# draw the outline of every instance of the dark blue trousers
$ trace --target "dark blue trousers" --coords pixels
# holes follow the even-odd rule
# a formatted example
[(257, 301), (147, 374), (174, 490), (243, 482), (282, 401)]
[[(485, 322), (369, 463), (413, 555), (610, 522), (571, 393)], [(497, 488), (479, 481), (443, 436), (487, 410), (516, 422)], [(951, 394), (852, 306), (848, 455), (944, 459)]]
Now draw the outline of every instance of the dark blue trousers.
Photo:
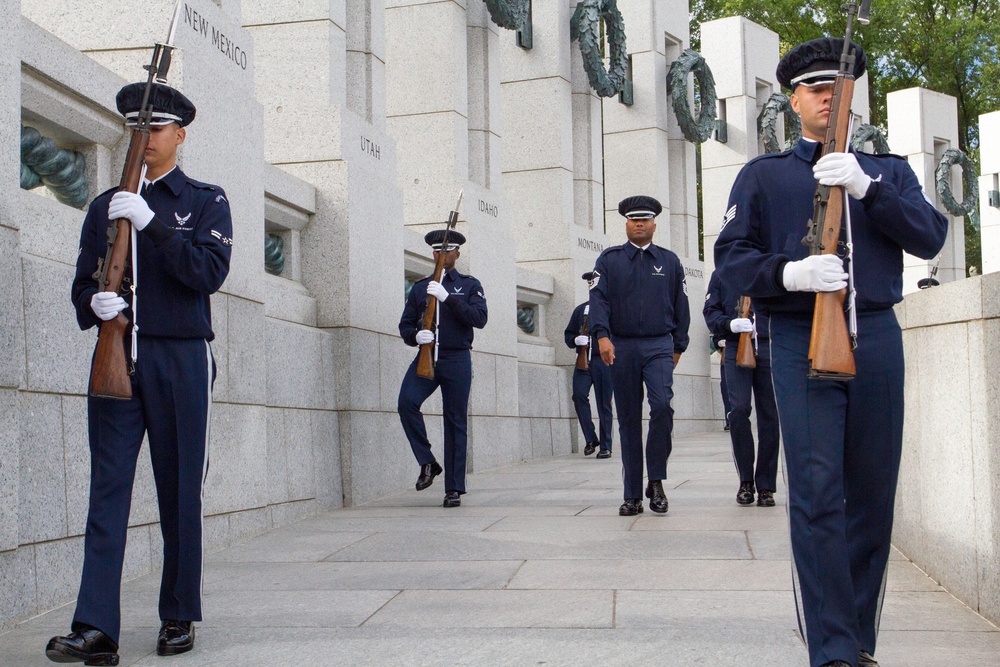
[(731, 409), (726, 372), (725, 369), (725, 348), (723, 348), (722, 353), (723, 359), (720, 365), (720, 390), (724, 406), (725, 420), (728, 422)]
[(856, 377), (848, 382), (806, 379), (807, 359), (812, 318), (772, 315), (770, 332), (773, 376), (787, 468), (791, 538), (800, 615), (800, 626), (807, 641), (811, 665), (816, 667), (837, 659), (855, 665), (861, 649), (874, 654), (889, 551), (895, 495), (902, 443), (904, 363), (901, 332), (892, 310), (858, 314), (859, 344), (855, 351)]
[[(755, 369), (739, 367), (736, 362), (737, 346), (735, 342), (725, 348), (725, 370), (730, 406), (729, 421), (734, 460), (741, 483), (754, 482), (757, 490), (775, 491), (780, 438), (778, 416), (771, 376), (769, 340), (763, 337), (759, 342)], [(756, 464), (755, 468), (755, 449), (750, 419), (751, 409), (751, 395), (756, 406), (758, 438)]]
[(643, 386), (648, 391), (650, 418), (645, 451), (646, 469), (650, 481), (666, 479), (666, 465), (672, 446), (671, 440), (673, 413), (670, 403), (672, 398), (673, 348), (672, 337), (668, 335), (654, 338), (639, 338), (611, 337), (615, 349), (615, 360), (611, 367), (615, 402), (618, 414), (624, 482), (624, 499), (642, 499), (643, 491), (642, 409), (644, 398)]
[(405, 375), (399, 393), (397, 408), (404, 431), (418, 464), (422, 466), (435, 461), (427, 435), (423, 416), (420, 409), (425, 400), (440, 386), (442, 395), (444, 428), (444, 460), (445, 490), (464, 494), (466, 490), (467, 434), (468, 406), (472, 375), (470, 350), (439, 350), (434, 372), (434, 381), (416, 375), (417, 358), (412, 362)]
[(202, 489), (208, 466), (208, 444), (214, 364), (208, 341), (201, 339), (175, 339), (140, 337), (136, 372), (132, 378), (133, 397), (126, 401), (88, 397), (89, 438), (91, 457), (91, 482), (82, 581), (73, 623), (75, 630), (81, 623), (98, 628), (118, 643), (120, 633), (120, 589), (132, 490), (137, 459), (144, 434), (148, 435), (151, 462), (156, 485), (164, 552), (159, 604), (160, 619), (196, 621), (202, 620)]
[(597, 402), (600, 428), (600, 449), (612, 451), (613, 429), (612, 403), (613, 387), (610, 369), (596, 353), (590, 361), (589, 370), (574, 369), (572, 399), (578, 419), (587, 443), (599, 441), (593, 422), (589, 394), (592, 385), (595, 390), (595, 397)]

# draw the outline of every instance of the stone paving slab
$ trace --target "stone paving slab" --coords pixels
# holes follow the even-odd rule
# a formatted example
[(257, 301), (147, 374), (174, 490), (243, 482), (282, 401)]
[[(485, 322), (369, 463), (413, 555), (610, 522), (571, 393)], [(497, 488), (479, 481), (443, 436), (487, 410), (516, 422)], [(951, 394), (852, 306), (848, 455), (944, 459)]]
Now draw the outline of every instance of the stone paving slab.
[(789, 564), (776, 561), (742, 560), (646, 560), (639, 562), (624, 563), (620, 560), (533, 560), (525, 563), (509, 583), (507, 588), (550, 589), (603, 589), (644, 591), (661, 590), (689, 590), (695, 585), (699, 591), (715, 590), (792, 591)]
[[(737, 507), (728, 434), (677, 436), (666, 487), (671, 507), (667, 515), (616, 516), (622, 495), (620, 460), (600, 461), (577, 454), (471, 475), (462, 508), (442, 509), (440, 484), (420, 493), (408, 490), (362, 507), (326, 512), (208, 556), (205, 573), (205, 621), (199, 624), (196, 651), (167, 659), (156, 657), (158, 573), (124, 584), (121, 664), (127, 667), (253, 667), (404, 666), (601, 666), (805, 667), (808, 663), (795, 616), (783, 489), (778, 489), (776, 508)], [(877, 657), (883, 667), (992, 667), (1000, 654), (1000, 630), (970, 610), (894, 549), (891, 556)], [(68, 604), (0, 635), (0, 667), (51, 665), (42, 652), (48, 637), (66, 632), (74, 610)]]
[(604, 533), (588, 534), (568, 531), (556, 533), (534, 532), (499, 532), (443, 533), (376, 534), (333, 553), (327, 560), (340, 561), (432, 561), (479, 560), (604, 558), (608, 559), (637, 560), (672, 558), (711, 559), (747, 559), (751, 556), (743, 532), (683, 531), (665, 541), (660, 533), (609, 531)]
[(403, 567), (397, 562), (331, 562), (309, 563), (270, 563), (254, 564), (254, 577), (247, 577), (245, 564), (219, 563), (212, 565), (218, 579), (211, 589), (219, 591), (283, 590), (287, 591), (308, 590), (372, 590), (376, 589), (421, 590), (501, 589), (507, 585), (523, 565), (523, 560), (509, 561), (442, 561), (412, 562)]
[(350, 545), (363, 540), (376, 533), (356, 532), (337, 533), (301, 530), (296, 524), (292, 526), (281, 528), (243, 544), (206, 556), (206, 562), (228, 561), (251, 562), (313, 562), (321, 560)]
[(520, 590), (481, 590), (477, 591), (404, 591), (378, 610), (364, 625), (369, 626), (396, 626), (410, 628), (611, 628), (615, 617), (615, 596), (613, 591), (590, 590), (552, 591)]

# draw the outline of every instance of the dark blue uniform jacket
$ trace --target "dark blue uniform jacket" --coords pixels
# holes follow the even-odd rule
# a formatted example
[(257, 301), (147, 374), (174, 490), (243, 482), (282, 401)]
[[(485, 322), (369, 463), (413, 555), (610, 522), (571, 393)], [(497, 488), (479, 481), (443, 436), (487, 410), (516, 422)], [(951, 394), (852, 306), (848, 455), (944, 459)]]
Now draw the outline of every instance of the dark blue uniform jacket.
[[(584, 317), (584, 310), (588, 303), (584, 302), (576, 307), (564, 332), (564, 338), (566, 345), (572, 349), (576, 349), (575, 340), (576, 336), (581, 335), (581, 329)], [(596, 347), (596, 339), (591, 339), (592, 345), (590, 359), (590, 363), (595, 363), (604, 364)], [(588, 322), (588, 331), (592, 333), (592, 320), (588, 312), (587, 318)]]
[[(567, 346), (576, 349), (575, 338), (579, 335), (584, 335), (581, 331), (584, 318), (584, 310), (588, 303), (582, 303), (575, 308), (571, 316), (569, 323), (564, 332), (564, 339)], [(590, 330), (590, 324), (591, 320), (589, 314), (587, 315), (588, 327), (588, 333)]]
[[(730, 322), (738, 317), (737, 308), (740, 295), (735, 295), (728, 291), (716, 272), (713, 272), (710, 279), (703, 309), (703, 317), (716, 345), (721, 338), (731, 342), (738, 343), (740, 334), (732, 332)], [(768, 338), (769, 325), (768, 317), (757, 310), (751, 302), (751, 318), (755, 320), (759, 340)]]
[[(783, 286), (782, 273), (786, 262), (806, 258), (809, 249), (801, 243), (813, 212), (813, 199), (817, 184), (810, 166), (818, 144), (803, 139), (790, 151), (756, 157), (744, 166), (733, 185), (723, 226), (715, 245), (715, 264), (728, 286), (754, 298), (754, 305), (764, 312), (812, 313), (816, 295), (805, 292), (788, 293)], [(916, 177), (906, 160), (898, 156), (855, 153), (862, 169), (875, 180), (863, 200), (849, 198), (854, 249), (854, 274), (859, 312), (887, 309), (902, 300), (903, 251), (927, 260), (935, 256), (943, 246), (949, 221), (928, 202)]]
[(684, 271), (677, 254), (651, 243), (643, 258), (635, 245), (627, 241), (624, 245), (607, 248), (599, 257), (595, 265), (595, 284), (590, 291), (590, 332), (594, 340), (612, 335), (626, 337), (653, 337), (672, 335), (674, 352), (678, 354), (685, 352), (689, 342), (690, 313)]
[[(439, 319), (438, 340), (439, 348), (445, 350), (467, 350), (472, 348), (473, 336), (473, 328), (483, 328), (487, 322), (488, 314), (483, 288), (479, 280), (471, 276), (464, 275), (453, 269), (447, 272), (442, 280), (442, 285), (447, 289), (449, 296), (444, 302), (438, 304)], [(407, 345), (416, 346), (416, 332), (423, 328), (422, 317), (428, 296), (425, 289), (432, 278), (428, 277), (417, 282), (410, 290), (399, 324), (400, 335)]]
[[(138, 322), (140, 336), (213, 339), (209, 296), (220, 288), (228, 274), (232, 247), (232, 223), (229, 203), (222, 188), (190, 179), (178, 167), (150, 187), (145, 199), (156, 216), (143, 230), (138, 232)], [(101, 323), (90, 307), (92, 295), (99, 289), (93, 274), (107, 250), (108, 206), (116, 188), (100, 195), (90, 204), (81, 235), (80, 248), (71, 294), (80, 327), (85, 330)], [(131, 319), (131, 293), (123, 296), (130, 305), (123, 313)], [(131, 281), (131, 264), (125, 275)]]

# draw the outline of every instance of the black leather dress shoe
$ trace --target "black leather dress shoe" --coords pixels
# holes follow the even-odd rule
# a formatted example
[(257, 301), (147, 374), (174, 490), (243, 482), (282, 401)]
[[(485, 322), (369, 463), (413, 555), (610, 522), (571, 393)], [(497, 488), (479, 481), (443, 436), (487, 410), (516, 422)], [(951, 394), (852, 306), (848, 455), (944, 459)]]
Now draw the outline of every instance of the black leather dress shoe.
[(432, 485), (434, 477), (441, 474), (443, 470), (439, 464), (435, 460), (434, 462), (421, 466), (421, 472), (415, 484), (415, 487), (417, 491), (423, 490)]
[(730, 431), (730, 423), (728, 419), (726, 419), (724, 423), (724, 431)]
[(166, 620), (162, 622), (157, 642), (157, 655), (166, 656), (184, 653), (193, 649), (195, 638), (195, 627), (192, 621)]
[(607, 459), (611, 457), (611, 451), (607, 449), (603, 449), (598, 452), (596, 459)]
[(448, 491), (445, 495), (443, 503), (443, 507), (458, 507), (461, 505), (461, 501), (460, 494), (456, 491)]
[(92, 627), (87, 627), (77, 631), (73, 631), (69, 635), (53, 637), (46, 646), (46, 655), (52, 662), (66, 663), (83, 661), (87, 665), (119, 665), (118, 646), (104, 633)]
[(759, 491), (757, 499), (757, 506), (764, 507), (774, 507), (775, 503), (772, 491), (763, 490)]
[(736, 497), (737, 503), (742, 506), (752, 505), (754, 502), (754, 484), (751, 482), (743, 482), (741, 484)]
[(587, 456), (591, 455), (597, 448), (599, 446), (599, 442), (595, 441), (587, 443), (584, 449), (584, 455)]
[(858, 663), (859, 667), (878, 667), (878, 663), (871, 654), (867, 651), (861, 650), (859, 657), (859, 661)]
[(851, 667), (849, 663), (840, 660), (836, 660), (824, 664), (822, 667)]
[(620, 507), (619, 510), (619, 515), (624, 516), (634, 516), (643, 512), (643, 506), (640, 499), (626, 499)]
[(653, 480), (648, 482), (645, 492), (646, 497), (650, 499), (650, 510), (657, 513), (666, 513), (668, 510), (668, 502), (663, 489), (661, 480)]

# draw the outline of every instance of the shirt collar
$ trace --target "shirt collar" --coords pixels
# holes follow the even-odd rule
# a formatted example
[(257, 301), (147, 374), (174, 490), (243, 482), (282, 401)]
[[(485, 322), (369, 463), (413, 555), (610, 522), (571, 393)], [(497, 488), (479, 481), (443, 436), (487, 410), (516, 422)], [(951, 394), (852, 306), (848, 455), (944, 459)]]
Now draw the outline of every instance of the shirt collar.
[(651, 242), (641, 248), (630, 241), (628, 241), (624, 244), (624, 248), (629, 258), (633, 259), (638, 251), (641, 249), (655, 255), (654, 246)]
[(814, 162), (814, 159), (819, 142), (803, 137), (802, 136), (792, 151), (796, 156), (808, 163)]
[(171, 170), (153, 181), (145, 181), (147, 189), (156, 183), (162, 181), (171, 191), (175, 196), (179, 196), (184, 184), (187, 179), (181, 170), (175, 165)]

